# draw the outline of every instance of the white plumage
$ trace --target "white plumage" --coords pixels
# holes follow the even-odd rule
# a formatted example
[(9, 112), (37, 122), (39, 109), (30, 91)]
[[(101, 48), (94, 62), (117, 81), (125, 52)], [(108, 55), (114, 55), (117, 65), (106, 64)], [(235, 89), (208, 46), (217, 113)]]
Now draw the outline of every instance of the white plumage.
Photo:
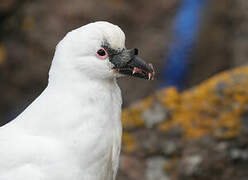
[(116, 82), (116, 77), (119, 76), (119, 70), (113, 69), (114, 64), (110, 62), (110, 58), (101, 59), (96, 56), (96, 52), (101, 48), (104, 43), (108, 45), (116, 51), (124, 52), (125, 46), (125, 35), (119, 27), (106, 22), (95, 22), (79, 28), (68, 33), (62, 41), (57, 46), (49, 74), (49, 82), (47, 87), (37, 99), (21, 114), (11, 122), (0, 128), (0, 180), (114, 180), (118, 168), (122, 129), (121, 122), (121, 92)]
[(94, 56), (96, 52), (100, 47), (102, 39), (107, 39), (114, 48), (124, 48), (125, 37), (120, 28), (111, 24), (104, 22), (99, 22), (87, 25), (68, 33), (64, 39), (58, 44), (50, 71), (49, 76), (49, 82), (47, 87), (44, 91), (27, 109), (14, 120), (8, 124), (0, 128), (0, 180), (64, 180), (105, 180), (114, 179), (118, 165), (118, 160), (120, 149), (122, 128), (121, 127), (121, 93), (108, 62), (101, 61)]

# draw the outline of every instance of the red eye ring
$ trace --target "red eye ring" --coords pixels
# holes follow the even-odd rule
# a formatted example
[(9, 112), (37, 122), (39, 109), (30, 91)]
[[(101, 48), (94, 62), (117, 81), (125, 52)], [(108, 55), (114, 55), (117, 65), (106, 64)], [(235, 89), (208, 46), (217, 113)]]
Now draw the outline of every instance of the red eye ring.
[(107, 52), (104, 48), (101, 48), (97, 51), (96, 56), (100, 59), (106, 59), (108, 57), (108, 53)]

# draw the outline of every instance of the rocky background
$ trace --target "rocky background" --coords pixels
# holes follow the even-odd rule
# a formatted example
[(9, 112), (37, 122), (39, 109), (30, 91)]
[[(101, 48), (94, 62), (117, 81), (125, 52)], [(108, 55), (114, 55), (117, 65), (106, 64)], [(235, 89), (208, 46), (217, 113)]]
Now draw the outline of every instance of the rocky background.
[[(167, 53), (169, 44), (173, 41), (173, 33), (170, 28), (176, 13), (181, 4), (181, 0), (159, 0), (155, 1), (129, 0), (52, 0), (0, 0), (0, 126), (14, 117), (26, 107), (45, 87), (47, 83), (47, 75), (56, 45), (68, 31), (87, 23), (99, 20), (106, 20), (119, 25), (126, 32), (127, 42), (127, 47), (138, 47), (143, 58), (153, 63), (157, 73), (156, 79), (152, 82), (139, 79), (124, 79), (120, 80), (124, 101), (124, 107), (128, 107), (123, 114), (123, 120), (125, 128), (123, 139), (123, 151), (118, 179), (122, 180), (180, 180), (195, 179), (199, 180), (220, 179), (227, 180), (232, 179), (243, 180), (248, 179), (247, 168), (248, 153), (247, 134), (248, 130), (247, 121), (247, 67), (241, 68), (231, 73), (225, 73), (199, 85), (204, 80), (224, 70), (245, 64), (248, 56), (248, 1), (242, 0), (210, 0), (203, 14), (200, 33), (198, 37), (196, 49), (191, 52), (190, 70), (186, 80), (188, 90), (181, 93), (172, 88), (156, 91), (160, 86), (162, 66), (166, 63), (162, 59)], [(146, 98), (139, 103), (132, 103), (142, 98)]]
[(246, 66), (228, 72), (222, 73), (186, 91), (180, 93), (174, 88), (170, 88), (159, 91), (132, 105), (123, 111), (123, 121), (124, 129), (123, 142), (119, 180), (127, 179), (136, 180), (144, 179), (149, 180), (243, 180), (248, 179), (248, 123), (247, 119), (248, 113), (248, 67)]

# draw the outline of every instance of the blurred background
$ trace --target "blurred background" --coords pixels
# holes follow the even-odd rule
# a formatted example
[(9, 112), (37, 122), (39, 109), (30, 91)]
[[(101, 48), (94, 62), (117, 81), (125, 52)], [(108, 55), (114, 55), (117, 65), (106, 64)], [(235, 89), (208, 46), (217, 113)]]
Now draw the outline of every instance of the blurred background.
[[(124, 102), (124, 107), (128, 107), (132, 103), (153, 93), (161, 88), (173, 85), (180, 91), (188, 89), (219, 72), (237, 66), (246, 64), (248, 53), (248, 1), (244, 0), (161, 0), (152, 1), (132, 0), (52, 0), (0, 0), (0, 7), (0, 122), (1, 126), (15, 117), (37, 97), (47, 85), (48, 72), (56, 45), (68, 31), (88, 23), (100, 20), (108, 21), (120, 26), (126, 34), (126, 46), (129, 48), (138, 47), (141, 56), (148, 62), (152, 62), (157, 73), (154, 81), (147, 81), (140, 79), (126, 78), (120, 80)], [(153, 180), (168, 179), (158, 177)]]

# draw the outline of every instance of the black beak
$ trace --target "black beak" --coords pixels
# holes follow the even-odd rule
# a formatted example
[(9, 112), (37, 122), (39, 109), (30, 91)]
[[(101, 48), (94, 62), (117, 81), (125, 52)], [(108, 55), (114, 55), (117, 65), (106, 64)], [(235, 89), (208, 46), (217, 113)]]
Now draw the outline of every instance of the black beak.
[(139, 57), (137, 56), (138, 54), (138, 49), (132, 49), (130, 50), (123, 50), (120, 52), (111, 56), (110, 57), (110, 62), (114, 64), (114, 69), (120, 73), (121, 74), (129, 75), (132, 76), (146, 79), (151, 80), (153, 80), (155, 72), (154, 71), (152, 64), (147, 63)]

